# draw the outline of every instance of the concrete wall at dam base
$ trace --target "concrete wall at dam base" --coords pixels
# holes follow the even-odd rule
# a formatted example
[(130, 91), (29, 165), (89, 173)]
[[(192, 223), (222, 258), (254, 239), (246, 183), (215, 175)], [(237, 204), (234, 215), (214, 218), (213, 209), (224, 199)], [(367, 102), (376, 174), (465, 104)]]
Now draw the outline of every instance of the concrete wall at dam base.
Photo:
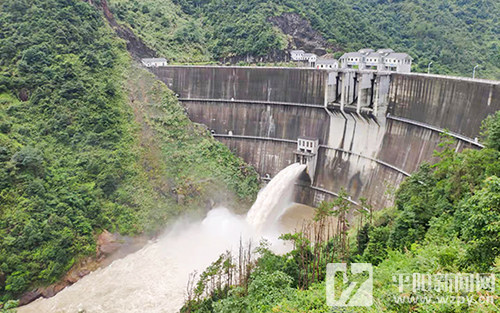
[(393, 195), (387, 190), (393, 190), (423, 162), (435, 162), (433, 154), (441, 140), (442, 133), (446, 131), (456, 139), (456, 149), (481, 148), (480, 137), (481, 123), (484, 118), (500, 109), (500, 82), (465, 79), (432, 75), (337, 71), (288, 68), (189, 66), (170, 66), (151, 69), (153, 73), (176, 93), (193, 121), (207, 126), (214, 136), (256, 169), (262, 177), (272, 176), (288, 165), (297, 161), (298, 137), (317, 139), (319, 144), (314, 159), (314, 169), (308, 168), (313, 177), (301, 180), (297, 187), (297, 202), (313, 205), (336, 196), (343, 187), (354, 204), (362, 197), (367, 198), (374, 209), (392, 205)]

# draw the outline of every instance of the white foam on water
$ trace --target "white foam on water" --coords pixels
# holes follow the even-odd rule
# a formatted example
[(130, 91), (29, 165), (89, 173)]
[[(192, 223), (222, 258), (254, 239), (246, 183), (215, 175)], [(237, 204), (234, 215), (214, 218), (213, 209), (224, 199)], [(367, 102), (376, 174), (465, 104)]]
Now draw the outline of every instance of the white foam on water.
[(226, 208), (218, 208), (211, 210), (203, 221), (191, 222), (180, 220), (159, 239), (149, 243), (140, 250), (89, 274), (73, 285), (66, 288), (52, 298), (38, 300), (18, 309), (18, 313), (75, 313), (79, 312), (94, 313), (178, 312), (184, 302), (187, 283), (190, 274), (194, 271), (201, 272), (227, 250), (238, 251), (240, 240), (244, 242), (251, 240), (256, 244), (263, 236), (272, 243), (275, 251), (283, 251), (283, 243), (276, 239), (284, 229), (276, 222), (290, 203), (294, 183), (306, 166), (294, 163), (280, 172), (259, 194), (247, 217), (235, 214)]

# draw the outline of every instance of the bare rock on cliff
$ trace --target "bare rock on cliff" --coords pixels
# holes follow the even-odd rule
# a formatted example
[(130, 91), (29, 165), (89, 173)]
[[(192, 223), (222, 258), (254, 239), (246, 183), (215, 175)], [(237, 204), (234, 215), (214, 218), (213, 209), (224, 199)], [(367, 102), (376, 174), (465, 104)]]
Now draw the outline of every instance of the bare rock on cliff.
[(157, 53), (152, 49), (145, 44), (130, 28), (124, 25), (119, 24), (115, 19), (110, 9), (106, 0), (83, 0), (103, 11), (105, 17), (109, 24), (114, 30), (118, 36), (126, 41), (127, 49), (131, 55), (134, 59), (139, 60), (142, 58), (156, 57)]
[(285, 34), (292, 38), (292, 42), (289, 43), (289, 49), (300, 49), (305, 51), (314, 53), (320, 56), (324, 55), (328, 48), (334, 51), (339, 49), (328, 43), (319, 32), (314, 30), (309, 22), (296, 13), (285, 13), (280, 16), (269, 17), (267, 20), (280, 29)]
[(36, 291), (32, 291), (24, 293), (20, 298), (19, 301), (19, 306), (22, 306), (27, 304), (37, 299), (42, 296), (41, 292), (37, 290)]
[(105, 231), (100, 234), (97, 240), (97, 257), (99, 257), (109, 255), (117, 250), (121, 245), (119, 238), (115, 235), (105, 230)]

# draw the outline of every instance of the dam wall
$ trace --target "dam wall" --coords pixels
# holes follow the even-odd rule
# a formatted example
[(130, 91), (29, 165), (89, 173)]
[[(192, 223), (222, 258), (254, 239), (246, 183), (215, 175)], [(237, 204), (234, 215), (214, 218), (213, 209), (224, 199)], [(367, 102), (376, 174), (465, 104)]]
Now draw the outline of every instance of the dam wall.
[(446, 129), (456, 140), (456, 149), (482, 148), (479, 138), (481, 121), (488, 115), (500, 109), (499, 97), (500, 87), (499, 82), (464, 79), (431, 75), (374, 73), (287, 68), (169, 66), (150, 70), (176, 93), (193, 121), (207, 126), (214, 136), (255, 168), (263, 178), (272, 177), (288, 165), (297, 161), (299, 137), (318, 141), (318, 146), (314, 156), (314, 169), (308, 168), (311, 179), (304, 175), (297, 187), (297, 202), (316, 206), (320, 201), (335, 198), (343, 187), (348, 193), (353, 204), (358, 204), (361, 197), (367, 198), (373, 207), (380, 208), (393, 204), (393, 190), (424, 161), (433, 162), (433, 153), (438, 147), (442, 134)]
[(500, 89), (499, 82), (490, 82), (482, 80), (475, 80), (464, 78), (456, 78), (433, 75), (411, 74), (391, 74), (390, 101), (390, 114), (411, 119), (415, 121), (433, 125), (443, 129), (472, 138), (478, 137), (482, 121), (486, 116), (495, 112), (500, 106)]
[(311, 69), (289, 68), (259, 68), (237, 67), (191, 66), (167, 66), (153, 69), (154, 73), (182, 98), (193, 99), (208, 99), (229, 100), (233, 99), (263, 101), (296, 103), (305, 104), (322, 104), (324, 99), (324, 88), (326, 76), (322, 73)]

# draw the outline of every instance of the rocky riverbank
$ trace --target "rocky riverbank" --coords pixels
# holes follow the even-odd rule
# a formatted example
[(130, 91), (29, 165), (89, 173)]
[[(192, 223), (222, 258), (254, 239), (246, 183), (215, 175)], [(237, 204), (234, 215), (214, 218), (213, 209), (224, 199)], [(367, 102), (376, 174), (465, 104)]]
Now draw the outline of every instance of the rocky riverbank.
[(41, 297), (46, 298), (51, 298), (66, 287), (72, 285), (85, 276), (99, 268), (104, 267), (110, 264), (115, 260), (125, 257), (125, 256), (138, 250), (144, 246), (150, 239), (144, 236), (132, 237), (128, 237), (106, 231), (104, 231), (97, 237), (97, 246), (95, 255), (84, 258), (74, 264), (68, 272), (57, 282), (48, 286), (40, 287), (36, 288), (31, 291), (24, 293), (19, 299), (19, 306), (25, 305)]

